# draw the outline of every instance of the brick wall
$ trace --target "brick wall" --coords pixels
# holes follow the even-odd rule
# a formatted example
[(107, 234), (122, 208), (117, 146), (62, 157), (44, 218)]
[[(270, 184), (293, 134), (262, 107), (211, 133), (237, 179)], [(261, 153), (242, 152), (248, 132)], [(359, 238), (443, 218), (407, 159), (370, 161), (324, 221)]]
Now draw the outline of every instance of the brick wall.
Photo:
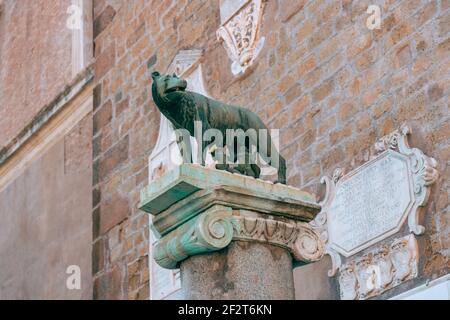
[[(51, 1), (45, 0), (0, 0), (0, 215), (3, 221), (0, 228), (0, 299), (92, 299), (91, 249), (92, 245), (92, 191), (92, 87), (90, 82), (92, 70), (86, 69), (74, 78), (72, 72), (72, 32), (66, 26), (67, 10), (72, 0)], [(81, 290), (71, 290), (66, 285), (68, 275), (65, 270), (72, 265), (80, 266)], [(88, 49), (92, 41), (87, 31), (83, 36), (87, 44), (85, 59), (89, 60)], [(86, 8), (90, 1), (84, 1)]]
[(45, 0), (27, 1), (4, 0), (0, 11), (0, 148), (6, 146), (8, 142), (16, 136), (22, 128), (26, 126), (40, 110), (65, 88), (72, 78), (71, 69), (71, 31), (66, 27), (67, 9), (72, 0), (52, 1)]
[[(407, 121), (415, 130), (410, 143), (438, 160), (441, 177), (435, 186), (424, 218), (427, 232), (420, 240), (423, 256), (420, 273), (423, 279), (449, 273), (450, 239), (449, 213), (450, 169), (448, 165), (450, 150), (449, 78), (450, 58), (450, 0), (305, 1), (269, 0), (264, 15), (261, 33), (267, 39), (253, 72), (244, 78), (236, 79), (231, 74), (229, 61), (224, 49), (214, 36), (219, 26), (219, 1), (182, 0), (148, 1), (94, 0), (94, 23), (96, 70), (96, 88), (94, 94), (94, 177), (93, 202), (94, 240), (93, 248), (94, 270), (94, 298), (148, 299), (148, 216), (138, 210), (139, 192), (147, 183), (147, 159), (157, 139), (159, 115), (151, 99), (149, 72), (153, 70), (165, 71), (179, 49), (201, 49), (205, 50), (204, 75), (208, 91), (217, 99), (244, 106), (259, 114), (270, 127), (281, 130), (281, 152), (288, 162), (288, 184), (322, 195), (324, 190), (319, 184), (320, 176), (331, 175), (336, 167), (352, 167), (364, 161), (372, 144), (379, 138)], [(382, 10), (382, 29), (371, 31), (366, 26), (368, 4), (379, 4)]]

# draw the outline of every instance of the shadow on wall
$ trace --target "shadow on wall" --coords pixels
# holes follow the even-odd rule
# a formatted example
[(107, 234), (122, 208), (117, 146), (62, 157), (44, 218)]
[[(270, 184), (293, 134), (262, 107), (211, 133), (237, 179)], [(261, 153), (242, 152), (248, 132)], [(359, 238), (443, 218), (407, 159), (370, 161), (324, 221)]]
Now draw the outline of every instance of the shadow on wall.
[(336, 278), (334, 277), (328, 277), (328, 272), (331, 268), (331, 260), (329, 256), (325, 256), (323, 259), (317, 262), (305, 265), (301, 265), (300, 263), (294, 264), (294, 271), (295, 297), (296, 300), (339, 300), (339, 293)]

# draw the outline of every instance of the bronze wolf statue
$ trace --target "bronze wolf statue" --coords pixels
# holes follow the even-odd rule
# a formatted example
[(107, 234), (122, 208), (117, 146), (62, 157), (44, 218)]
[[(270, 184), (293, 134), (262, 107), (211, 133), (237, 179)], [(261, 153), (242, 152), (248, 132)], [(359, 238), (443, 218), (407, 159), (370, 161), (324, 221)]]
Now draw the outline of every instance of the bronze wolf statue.
[[(158, 72), (153, 72), (152, 96), (156, 105), (161, 112), (173, 125), (175, 129), (184, 129), (188, 131), (192, 137), (195, 133), (194, 127), (194, 121), (200, 121), (202, 125), (202, 137), (206, 130), (211, 129), (219, 130), (222, 134), (224, 140), (223, 145), (229, 145), (226, 140), (227, 136), (227, 130), (241, 130), (245, 132), (250, 129), (259, 130), (264, 129), (267, 134), (264, 139), (255, 139), (251, 137), (247, 137), (245, 141), (246, 164), (240, 164), (235, 168), (225, 165), (218, 164), (215, 168), (234, 172), (238, 172), (258, 178), (260, 174), (260, 168), (255, 164), (248, 161), (250, 150), (256, 150), (263, 160), (278, 170), (278, 183), (286, 184), (286, 164), (285, 160), (274, 146), (267, 127), (256, 114), (244, 108), (223, 103), (193, 92), (187, 91), (187, 84), (186, 80), (181, 79), (174, 75), (162, 75)], [(236, 148), (235, 141), (231, 142), (234, 147), (232, 161), (236, 161), (236, 158), (239, 151)], [(205, 150), (206, 146), (202, 141), (202, 150)], [(202, 156), (202, 163), (204, 164), (204, 157)]]

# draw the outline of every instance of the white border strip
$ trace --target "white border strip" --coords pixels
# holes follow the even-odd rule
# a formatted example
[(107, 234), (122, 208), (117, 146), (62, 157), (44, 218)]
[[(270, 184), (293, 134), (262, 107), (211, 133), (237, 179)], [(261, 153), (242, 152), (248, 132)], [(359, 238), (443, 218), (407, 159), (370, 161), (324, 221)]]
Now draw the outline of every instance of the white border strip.
[(447, 292), (447, 297), (437, 297), (435, 296), (431, 298), (435, 298), (449, 300), (450, 298), (450, 274), (437, 279), (431, 281), (423, 285), (417, 287), (408, 291), (402, 293), (388, 300), (417, 300), (421, 298), (415, 298), (414, 296), (422, 293), (433, 288), (442, 287), (446, 286)]

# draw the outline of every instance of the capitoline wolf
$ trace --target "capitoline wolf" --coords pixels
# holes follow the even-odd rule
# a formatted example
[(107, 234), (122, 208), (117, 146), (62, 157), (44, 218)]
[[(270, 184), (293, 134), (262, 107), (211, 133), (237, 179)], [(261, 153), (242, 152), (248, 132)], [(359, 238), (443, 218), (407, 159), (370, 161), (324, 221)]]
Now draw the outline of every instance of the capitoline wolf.
[[(256, 114), (242, 107), (226, 104), (204, 96), (200, 94), (186, 90), (188, 81), (179, 78), (175, 75), (162, 75), (156, 71), (152, 73), (153, 82), (152, 87), (153, 100), (160, 111), (173, 125), (176, 130), (186, 130), (190, 136), (195, 136), (195, 125), (200, 122), (202, 138), (207, 131), (215, 130), (222, 134), (219, 140), (216, 135), (212, 144), (208, 141), (200, 141), (201, 150), (212, 150), (215, 158), (219, 160), (215, 168), (240, 173), (258, 178), (261, 170), (254, 160), (256, 152), (267, 164), (277, 169), (278, 173), (278, 178), (276, 182), (286, 184), (286, 161), (279, 153), (265, 124)], [(180, 149), (191, 148), (187, 138), (179, 139), (184, 145), (180, 145)], [(205, 165), (205, 156), (201, 154), (201, 163)], [(230, 135), (231, 131), (240, 133), (235, 135)], [(237, 166), (230, 166), (229, 163), (238, 163)]]

